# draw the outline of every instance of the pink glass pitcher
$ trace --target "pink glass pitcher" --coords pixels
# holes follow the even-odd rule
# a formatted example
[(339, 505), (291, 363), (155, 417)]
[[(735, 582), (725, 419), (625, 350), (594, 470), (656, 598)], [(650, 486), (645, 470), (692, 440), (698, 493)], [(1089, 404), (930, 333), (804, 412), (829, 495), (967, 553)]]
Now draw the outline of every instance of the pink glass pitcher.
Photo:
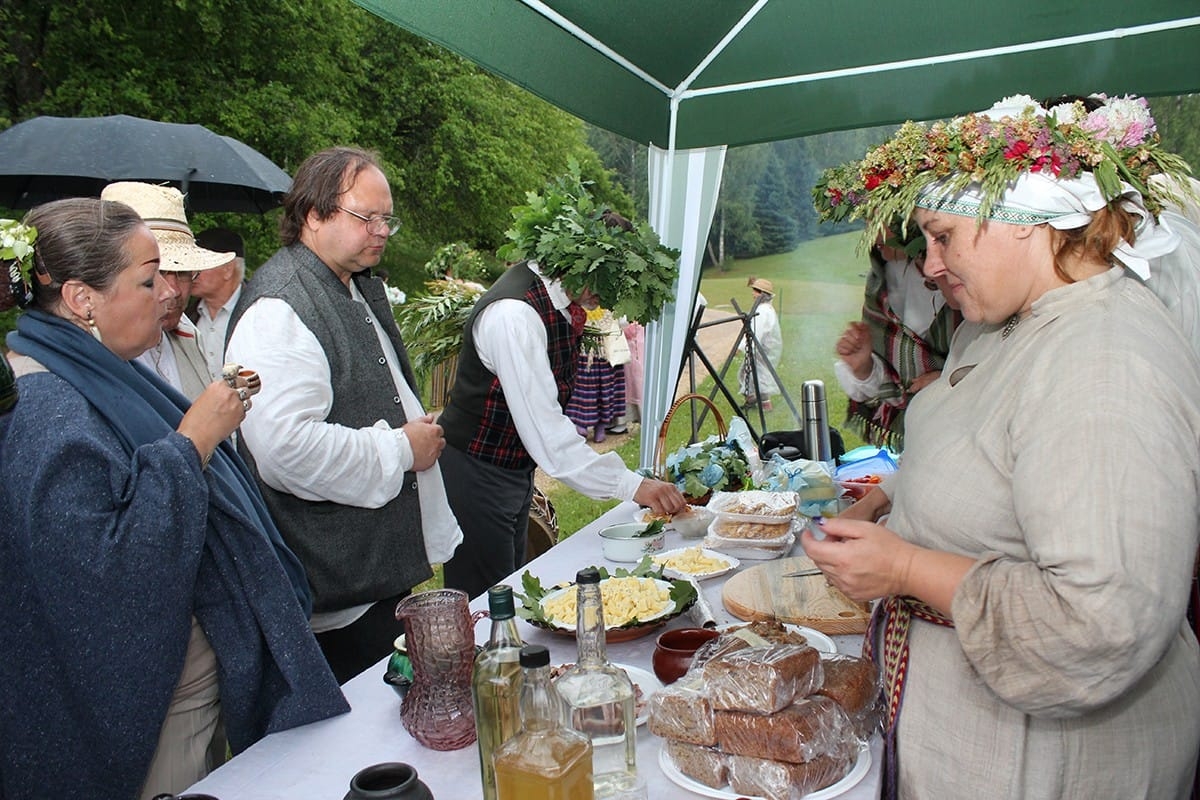
[(395, 614), (405, 625), (407, 652), (413, 667), (413, 683), (402, 701), (401, 716), (404, 727), (421, 744), (434, 750), (456, 750), (472, 744), (477, 736), (470, 688), (475, 651), (474, 625), (488, 615), (488, 611), (469, 612), (467, 593), (458, 590), (440, 589), (413, 594), (399, 602)]

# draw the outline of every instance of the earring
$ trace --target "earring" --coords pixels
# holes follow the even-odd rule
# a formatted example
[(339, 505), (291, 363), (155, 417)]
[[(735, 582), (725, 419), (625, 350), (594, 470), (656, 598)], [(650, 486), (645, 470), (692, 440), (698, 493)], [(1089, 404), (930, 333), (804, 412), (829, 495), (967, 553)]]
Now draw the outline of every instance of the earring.
[(103, 343), (102, 337), (93, 317), (92, 311), (89, 307), (87, 314), (87, 325), (88, 323), (90, 333), (97, 342)]

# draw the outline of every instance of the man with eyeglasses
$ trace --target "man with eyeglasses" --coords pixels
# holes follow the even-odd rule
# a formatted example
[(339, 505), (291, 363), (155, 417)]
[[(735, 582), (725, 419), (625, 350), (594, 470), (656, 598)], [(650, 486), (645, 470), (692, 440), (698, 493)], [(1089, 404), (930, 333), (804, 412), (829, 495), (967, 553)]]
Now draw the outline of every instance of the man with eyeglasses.
[(195, 400), (217, 377), (209, 368), (200, 344), (196, 327), (184, 314), (193, 283), (199, 273), (219, 267), (234, 255), (230, 252), (216, 252), (198, 246), (187, 222), (183, 194), (175, 188), (138, 182), (120, 182), (107, 185), (102, 192), (101, 199), (121, 202), (133, 208), (145, 221), (158, 242), (160, 250), (160, 274), (175, 292), (162, 323), (162, 334), (159, 343), (134, 359), (155, 372), (190, 400)]
[(231, 362), (255, 366), (264, 387), (255, 402), (256, 413), (242, 424), (238, 446), (257, 477), (264, 498), (284, 538), (304, 564), (314, 596), (313, 630), (339, 682), (345, 682), (385, 656), (401, 629), (393, 613), (399, 600), (432, 575), (431, 562), (446, 561), (463, 536), (447, 503), (437, 460), (445, 444), (441, 428), (421, 406), (417, 385), (381, 281), (370, 273), (380, 260), (388, 238), (399, 229), (388, 183), (373, 153), (339, 146), (312, 155), (301, 165), (284, 200), (283, 245), (248, 281), (233, 313), (225, 357)]

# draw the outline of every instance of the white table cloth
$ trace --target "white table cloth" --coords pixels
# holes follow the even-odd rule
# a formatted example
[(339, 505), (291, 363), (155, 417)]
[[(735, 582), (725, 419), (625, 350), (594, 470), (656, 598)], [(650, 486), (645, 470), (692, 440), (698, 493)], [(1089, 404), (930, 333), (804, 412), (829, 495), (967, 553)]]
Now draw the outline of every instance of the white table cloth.
[[(482, 797), (477, 747), (439, 753), (417, 744), (400, 723), (400, 699), (383, 680), (387, 658), (342, 686), (353, 711), (344, 715), (266, 737), (188, 790), (227, 800), (339, 800), (346, 794), (351, 777), (362, 768), (379, 762), (396, 761), (410, 763), (438, 800), (465, 800)], [(520, 575), (527, 569), (547, 586), (573, 579), (578, 569), (590, 565), (620, 567), (603, 559), (597, 531), (609, 523), (629, 521), (636, 506), (624, 502), (515, 573), (506, 582), (521, 592)], [(674, 784), (658, 766), (662, 741), (643, 726), (638, 728), (638, 772), (646, 778), (650, 798), (691, 798), (699, 796)], [(575, 661), (576, 646), (573, 636), (555, 635), (519, 620), (518, 624), (523, 641), (549, 646), (553, 664)], [(650, 670), (656, 635), (664, 628), (644, 637), (607, 646), (610, 660)], [(878, 735), (871, 742), (872, 765), (867, 776), (839, 797), (843, 800), (875, 800), (879, 797), (881, 746)], [(699, 584), (718, 624), (738, 622), (721, 604), (722, 576)], [(859, 654), (861, 636), (834, 637), (841, 652)], [(667, 533), (666, 549), (697, 544), (672, 531)], [(486, 618), (476, 628), (476, 642), (486, 643), (491, 627)], [(666, 627), (684, 627), (694, 625), (688, 613), (669, 622)], [(485, 595), (472, 600), (471, 610), (487, 609)]]

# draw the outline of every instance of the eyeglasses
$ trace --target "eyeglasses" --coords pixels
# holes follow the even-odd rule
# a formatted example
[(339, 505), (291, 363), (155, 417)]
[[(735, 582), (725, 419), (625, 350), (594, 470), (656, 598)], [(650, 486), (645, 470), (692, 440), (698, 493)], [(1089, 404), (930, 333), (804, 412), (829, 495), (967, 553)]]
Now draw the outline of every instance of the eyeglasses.
[(366, 216), (362, 214), (341, 206), (336, 206), (336, 208), (364, 222), (369, 233), (384, 233), (388, 236), (392, 236), (398, 232), (401, 226), (401, 221), (399, 217), (391, 215), (378, 215)]
[(171, 280), (180, 280), (188, 282), (194, 282), (199, 275), (199, 271), (187, 272), (168, 270), (160, 270), (160, 274), (166, 279)]

